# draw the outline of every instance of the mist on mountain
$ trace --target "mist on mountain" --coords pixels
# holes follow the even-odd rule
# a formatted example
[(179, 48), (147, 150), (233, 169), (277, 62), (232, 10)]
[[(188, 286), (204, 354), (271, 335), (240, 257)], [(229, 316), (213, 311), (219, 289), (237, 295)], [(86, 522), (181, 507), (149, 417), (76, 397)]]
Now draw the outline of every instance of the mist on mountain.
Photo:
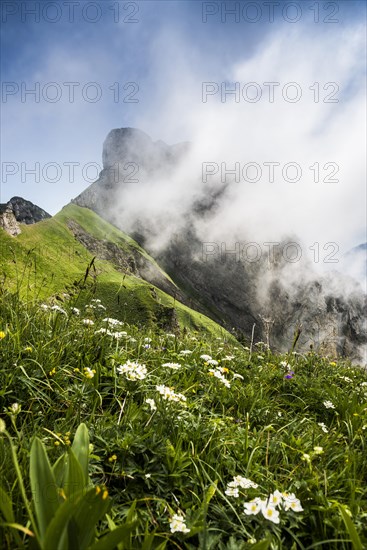
[(171, 147), (160, 141), (154, 142), (142, 131), (130, 128), (113, 129), (108, 135), (103, 146), (104, 167), (99, 179), (73, 201), (80, 206), (91, 208), (123, 230), (129, 232), (160, 262), (176, 283), (210, 311), (213, 318), (228, 328), (232, 327), (249, 338), (255, 325), (257, 337), (264, 339), (280, 350), (290, 347), (296, 330), (301, 331), (300, 348), (316, 347), (326, 353), (347, 355), (359, 361), (365, 352), (365, 312), (366, 298), (358, 281), (335, 270), (335, 264), (331, 264), (333, 271), (323, 274), (318, 271), (306, 253), (302, 240), (290, 230), (288, 234), (279, 235), (265, 219), (258, 232), (251, 217), (230, 219), (230, 206), (238, 207), (236, 201), (237, 184), (233, 177), (227, 181), (216, 180), (217, 185), (207, 185), (196, 171), (199, 158), (194, 144), (179, 144)]

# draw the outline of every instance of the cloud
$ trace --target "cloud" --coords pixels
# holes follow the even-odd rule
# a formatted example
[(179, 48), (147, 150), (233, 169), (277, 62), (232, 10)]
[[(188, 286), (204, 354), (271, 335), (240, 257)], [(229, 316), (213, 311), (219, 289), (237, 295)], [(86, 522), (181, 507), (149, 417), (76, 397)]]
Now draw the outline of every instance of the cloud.
[[(210, 189), (219, 189), (222, 185), (222, 162), (229, 171), (240, 165), (240, 182), (227, 175), (228, 190), (215, 215), (204, 223), (197, 221), (206, 239), (226, 238), (230, 244), (235, 238), (246, 237), (262, 242), (278, 240), (291, 233), (297, 235), (307, 248), (318, 242), (321, 248), (332, 242), (343, 251), (357, 243), (365, 228), (365, 168), (361, 162), (366, 147), (364, 127), (365, 103), (364, 94), (363, 27), (355, 22), (340, 30), (311, 29), (301, 25), (267, 35), (251, 57), (244, 55), (241, 62), (235, 54), (235, 62), (223, 67), (218, 59), (216, 72), (205, 65), (206, 56), (181, 36), (173, 37), (168, 30), (159, 35), (153, 45), (151, 61), (155, 76), (156, 88), (152, 90), (152, 102), (146, 109), (141, 105), (138, 125), (155, 138), (174, 139), (178, 133), (192, 142), (192, 152), (184, 164), (166, 180), (162, 177), (153, 184), (140, 180), (140, 189), (134, 189), (131, 196), (122, 189), (123, 200), (129, 203), (130, 218), (165, 219), (170, 212), (174, 221), (166, 226), (167, 236), (183, 223), (194, 197), (204, 196)], [(219, 91), (202, 102), (202, 85), (208, 81), (216, 83)], [(202, 181), (202, 163), (217, 163), (218, 173)], [(229, 94), (221, 101), (220, 87), (224, 81), (228, 90), (239, 84), (238, 102)], [(261, 96), (258, 102), (244, 101), (242, 92), (248, 83), (257, 83), (245, 89), (249, 97), (260, 90)], [(279, 163), (274, 168), (275, 182), (270, 181), (270, 163)], [(269, 102), (270, 82), (274, 82), (274, 102)], [(258, 173), (256, 166), (260, 167), (261, 177), (258, 182), (250, 182)], [(297, 102), (287, 101), (298, 93), (303, 94)], [(298, 171), (301, 175), (299, 181), (292, 182)], [(251, 167), (246, 171), (247, 163), (257, 163)], [(283, 169), (289, 181), (283, 181)]]
[[(243, 236), (258, 240), (276, 240), (292, 232), (309, 246), (334, 242), (344, 251), (363, 240), (365, 228), (365, 170), (361, 160), (365, 152), (364, 45), (364, 30), (357, 17), (347, 17), (343, 24), (319, 25), (304, 19), (294, 25), (283, 22), (240, 25), (201, 22), (201, 8), (191, 3), (150, 4), (140, 3), (138, 25), (112, 24), (110, 9), (108, 24), (77, 24), (67, 27), (34, 26), (31, 30), (32, 47), (27, 55), (20, 43), (15, 49), (19, 54), (14, 63), (19, 70), (19, 78), (29, 82), (97, 82), (103, 89), (103, 99), (93, 104), (80, 98), (80, 86), (76, 92), (78, 99), (72, 104), (64, 100), (57, 103), (11, 100), (3, 106), (4, 132), (3, 160), (26, 164), (79, 161), (82, 166), (89, 162), (101, 163), (101, 142), (112, 127), (134, 126), (142, 129), (155, 139), (172, 143), (189, 140), (193, 145), (189, 160), (166, 179), (161, 175), (153, 185), (143, 182), (123, 194), (132, 218), (148, 216), (160, 222), (169, 212), (172, 222), (164, 225), (167, 234), (182, 226), (193, 201), (221, 187), (221, 171), (202, 183), (202, 163), (213, 162), (231, 169), (239, 162), (241, 175), (239, 183), (227, 176), (228, 189), (211, 221), (196, 223), (209, 239), (224, 238), (230, 242)], [(62, 179), (54, 185), (42, 179), (36, 185), (30, 175), (23, 184), (19, 173), (2, 186), (2, 200), (16, 194), (23, 195), (54, 213), (89, 184), (79, 169), (73, 182), (64, 168)], [(135, 80), (139, 86), (139, 103), (114, 102), (110, 85), (117, 81), (121, 84)], [(299, 164), (303, 177), (297, 182), (282, 182), (282, 168), (292, 162)], [(258, 163), (263, 177), (257, 182), (244, 181), (243, 171), (248, 163)], [(215, 82), (219, 91), (204, 103), (202, 99), (203, 82)], [(221, 82), (229, 89), (238, 83), (240, 90), (239, 103), (229, 94), (221, 101)], [(298, 91), (291, 82), (296, 82), (303, 95), (297, 103), (287, 101), (281, 93), (291, 95)], [(242, 93), (252, 95), (260, 86), (261, 97), (258, 102), (245, 101)], [(275, 182), (269, 182), (269, 162), (277, 162)], [(265, 82), (280, 82), (274, 89), (274, 103), (269, 102), (269, 86)], [(336, 182), (323, 181), (337, 169)], [(320, 182), (314, 182), (318, 170)], [(290, 166), (290, 178), (295, 173)]]

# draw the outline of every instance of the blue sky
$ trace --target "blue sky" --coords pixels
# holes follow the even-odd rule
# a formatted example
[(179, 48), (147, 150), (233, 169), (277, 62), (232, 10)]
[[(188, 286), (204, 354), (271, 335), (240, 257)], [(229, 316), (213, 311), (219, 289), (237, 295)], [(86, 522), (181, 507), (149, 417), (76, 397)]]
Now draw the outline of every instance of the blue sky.
[[(366, 5), (364, 1), (310, 2), (304, 0), (294, 3), (300, 11), (299, 21), (292, 2), (278, 1), (274, 7), (274, 21), (269, 21), (269, 7), (265, 1), (245, 2), (158, 1), (132, 2), (75, 2), (73, 21), (68, 21), (70, 6), (65, 2), (28, 2), (2, 2), (2, 114), (1, 145), (2, 160), (1, 203), (17, 194), (31, 200), (53, 214), (96, 179), (104, 138), (112, 128), (131, 126), (144, 130), (155, 140), (162, 139), (168, 143), (207, 140), (207, 135), (221, 135), (203, 154), (227, 155), (233, 150), (232, 161), (251, 150), (246, 160), (254, 161), (262, 155), (262, 160), (292, 161), (308, 150), (304, 162), (340, 161), (345, 167), (340, 187), (320, 191), (315, 234), (338, 238), (345, 247), (364, 241), (366, 222), (362, 204), (365, 197), (365, 172), (360, 155), (364, 147), (361, 102), (364, 84), (363, 28), (366, 18)], [(322, 85), (326, 82), (338, 82), (338, 104), (276, 104), (270, 112), (268, 104), (223, 104), (217, 96), (202, 104), (202, 82), (262, 82), (269, 81), (300, 82), (304, 97), (315, 80)], [(298, 216), (288, 219), (293, 228), (311, 240), (306, 215), (298, 227)], [(344, 213), (346, 207), (354, 212), (342, 230), (336, 226), (335, 217)], [(293, 191), (286, 198), (290, 204), (304, 202), (305, 182), (301, 191)], [(22, 82), (25, 89), (40, 86), (40, 102), (29, 94), (21, 98)], [(265, 190), (260, 190), (253, 200), (264, 203), (278, 200), (272, 195), (262, 198)], [(76, 82), (74, 103), (69, 101), (69, 89), (65, 82)], [(102, 92), (99, 101), (87, 101), (83, 94), (88, 93)], [(61, 89), (60, 101), (46, 101), (43, 92), (51, 98)], [(72, 179), (67, 163), (79, 162)], [(40, 9), (40, 22), (26, 10)], [(238, 7), (240, 20), (226, 12)], [(44, 168), (54, 164), (61, 168), (60, 174), (50, 166), (44, 178)], [(35, 168), (39, 178), (27, 171)], [(60, 21), (51, 22), (59, 14)], [(291, 148), (298, 142), (298, 151)], [(326, 204), (330, 212), (324, 215)]]

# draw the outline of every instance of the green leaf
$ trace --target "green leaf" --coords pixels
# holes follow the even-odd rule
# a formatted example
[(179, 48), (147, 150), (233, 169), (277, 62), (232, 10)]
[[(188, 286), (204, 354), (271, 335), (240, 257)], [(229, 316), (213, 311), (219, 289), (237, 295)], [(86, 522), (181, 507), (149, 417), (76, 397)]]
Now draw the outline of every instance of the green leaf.
[(205, 501), (206, 504), (209, 504), (210, 501), (213, 497), (217, 489), (217, 487), (218, 481), (216, 480), (208, 489), (206, 492), (204, 501)]
[(29, 536), (34, 537), (35, 535), (34, 533), (27, 528), (19, 524), (13, 522), (9, 523), (11, 522), (7, 523), (0, 523), (0, 527), (7, 527), (15, 529), (20, 531), (24, 533)]
[(106, 514), (106, 518), (108, 525), (108, 526), (110, 530), (111, 531), (117, 528), (116, 524), (115, 523), (112, 519), (109, 514)]
[[(0, 486), (0, 511), (2, 514), (9, 527), (17, 528), (19, 527), (13, 527), (19, 525), (15, 523), (15, 519), (13, 511), (12, 501), (6, 492)], [(22, 540), (17, 532), (14, 532), (13, 535), (16, 540), (18, 547), (23, 546)]]
[(32, 445), (30, 455), (30, 480), (34, 506), (41, 540), (42, 540), (49, 524), (58, 509), (60, 502), (60, 498), (54, 474), (52, 469), (43, 443), (36, 437)]
[(144, 536), (144, 539), (141, 548), (141, 550), (151, 550), (154, 539), (155, 538), (153, 533), (150, 533), (146, 532)]
[(136, 511), (135, 513), (136, 507), (136, 500), (134, 500), (134, 501), (129, 509), (126, 519), (127, 523), (133, 522), (135, 520), (136, 516)]
[(135, 521), (130, 523), (126, 523), (123, 525), (118, 527), (103, 537), (89, 549), (91, 550), (111, 550), (115, 549), (117, 545), (123, 543), (122, 548), (130, 549), (130, 538), (132, 531), (135, 527), (137, 522)]
[(354, 524), (353, 523), (344, 506), (338, 503), (337, 505), (341, 513), (344, 522), (352, 542), (353, 548), (355, 550), (363, 550), (362, 542), (361, 541)]
[(251, 547), (252, 550), (266, 550), (269, 548), (270, 542), (270, 541), (265, 539), (256, 543), (252, 546)]
[[(109, 514), (106, 514), (107, 523), (110, 531), (112, 531), (116, 529), (117, 527), (115, 523), (112, 519)], [(123, 544), (118, 544), (117, 547), (118, 550), (123, 550)]]
[(66, 497), (73, 500), (74, 495), (80, 494), (86, 487), (85, 477), (81, 466), (76, 457), (72, 449), (69, 447), (66, 462), (66, 475), (64, 479), (63, 489), (64, 489)]
[[(109, 506), (109, 501), (106, 496), (106, 493), (98, 487), (93, 487), (85, 493), (73, 493), (72, 499), (67, 499), (59, 508), (55, 516), (49, 526), (44, 541), (43, 550), (85, 550), (92, 541), (97, 523), (105, 514)], [(60, 541), (57, 546), (55, 546), (55, 541)]]
[[(78, 504), (78, 501), (75, 495), (73, 500), (65, 500), (59, 507), (54, 517), (51, 521), (46, 532), (43, 543), (43, 550), (58, 550), (67, 548), (65, 537), (66, 537), (66, 528), (68, 523)], [(59, 543), (56, 545), (55, 541)]]
[(86, 550), (93, 540), (97, 523), (107, 512), (110, 504), (107, 491), (102, 490), (98, 487), (93, 487), (79, 500), (75, 512), (72, 517), (72, 521), (69, 523), (69, 527), (73, 530), (73, 536), (76, 537), (73, 542), (74, 548), (78, 548), (78, 550)]
[(59, 457), (52, 467), (56, 482), (57, 486), (59, 487), (63, 487), (65, 477), (66, 473), (66, 455), (65, 453)]
[(9, 523), (14, 523), (15, 520), (12, 506), (12, 502), (10, 498), (4, 490), (0, 486), (0, 511), (4, 517), (5, 521)]
[(89, 476), (89, 437), (88, 430), (85, 424), (81, 423), (78, 428), (75, 434), (74, 440), (72, 445), (72, 449), (74, 453), (76, 458), (81, 466), (85, 481), (85, 485), (88, 486)]

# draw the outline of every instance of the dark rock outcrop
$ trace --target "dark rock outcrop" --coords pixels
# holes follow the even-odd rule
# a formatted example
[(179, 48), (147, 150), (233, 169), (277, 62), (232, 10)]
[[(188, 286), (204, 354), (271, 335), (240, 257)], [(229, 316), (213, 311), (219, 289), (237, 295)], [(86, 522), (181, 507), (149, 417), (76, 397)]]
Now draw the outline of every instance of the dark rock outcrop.
[(31, 202), (20, 197), (14, 197), (10, 199), (9, 203), (14, 213), (16, 220), (20, 223), (28, 224), (26, 225), (37, 223), (43, 220), (47, 219), (51, 217), (51, 215), (41, 208)]
[(16, 196), (12, 198), (6, 203), (0, 204), (0, 226), (11, 235), (15, 236), (22, 232), (19, 223), (28, 224), (34, 224), (51, 217), (46, 211), (32, 203), (32, 202)]

